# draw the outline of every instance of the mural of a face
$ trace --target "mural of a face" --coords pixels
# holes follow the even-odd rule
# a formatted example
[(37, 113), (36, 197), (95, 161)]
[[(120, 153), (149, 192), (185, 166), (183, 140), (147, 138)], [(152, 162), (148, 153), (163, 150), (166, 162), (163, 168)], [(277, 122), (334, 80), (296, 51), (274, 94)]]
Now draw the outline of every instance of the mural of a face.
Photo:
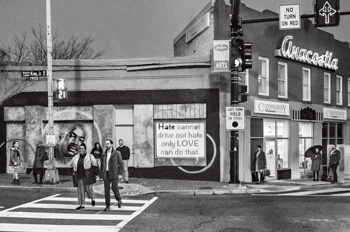
[(71, 157), (75, 156), (78, 152), (79, 145), (85, 141), (86, 132), (82, 126), (78, 124), (75, 124), (70, 130), (60, 134), (58, 140), (58, 147), (60, 150), (63, 156), (67, 157)]

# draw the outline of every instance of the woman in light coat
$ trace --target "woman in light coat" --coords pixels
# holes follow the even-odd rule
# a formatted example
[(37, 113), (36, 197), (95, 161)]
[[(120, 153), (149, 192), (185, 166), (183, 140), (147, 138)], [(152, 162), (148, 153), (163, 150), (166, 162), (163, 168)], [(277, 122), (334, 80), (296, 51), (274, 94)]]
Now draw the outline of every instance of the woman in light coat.
[(86, 146), (84, 143), (79, 146), (79, 151), (77, 155), (73, 157), (72, 161), (74, 178), (76, 182), (73, 186), (77, 186), (78, 192), (78, 198), (79, 206), (75, 209), (79, 210), (85, 208), (85, 191), (91, 200), (92, 206), (95, 206), (94, 192), (93, 191), (92, 186), (96, 181), (96, 177), (91, 169), (93, 165), (97, 167), (96, 160), (93, 155), (86, 153)]

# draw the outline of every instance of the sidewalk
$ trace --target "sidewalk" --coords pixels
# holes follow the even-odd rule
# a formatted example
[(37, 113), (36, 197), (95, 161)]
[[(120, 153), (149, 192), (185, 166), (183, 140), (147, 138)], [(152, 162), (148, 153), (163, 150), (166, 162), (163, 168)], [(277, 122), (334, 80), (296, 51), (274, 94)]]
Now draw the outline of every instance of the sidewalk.
[[(275, 193), (317, 189), (324, 189), (338, 187), (350, 187), (350, 182), (344, 182), (336, 184), (331, 184), (330, 182), (320, 181), (312, 181), (312, 179), (284, 180), (275, 180), (267, 181), (263, 184), (250, 183), (232, 184), (210, 181), (175, 180), (167, 179), (156, 179), (134, 178), (130, 178), (129, 183), (119, 183), (120, 192), (122, 196), (133, 196), (147, 194), (169, 194), (194, 195), (211, 195), (234, 194), (270, 193)], [(77, 191), (73, 186), (71, 176), (61, 175), (59, 184), (44, 184), (42, 185), (32, 184), (34, 176), (25, 174), (20, 174), (21, 185), (16, 185), (12, 184), (12, 174), (0, 174), (0, 188), (10, 188), (39, 189), (50, 189), (53, 191), (61, 190), (70, 191)], [(99, 194), (104, 194), (103, 180), (98, 180), (94, 187), (94, 191)]]

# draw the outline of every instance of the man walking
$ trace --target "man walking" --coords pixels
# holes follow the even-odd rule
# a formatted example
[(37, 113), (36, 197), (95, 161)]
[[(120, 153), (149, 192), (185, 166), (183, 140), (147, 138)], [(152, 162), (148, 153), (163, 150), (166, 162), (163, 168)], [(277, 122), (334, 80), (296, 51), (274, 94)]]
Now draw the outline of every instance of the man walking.
[(112, 182), (112, 190), (114, 194), (115, 198), (118, 202), (118, 207), (121, 208), (122, 202), (118, 187), (118, 180), (119, 172), (124, 169), (123, 168), (123, 164), (122, 159), (120, 152), (114, 149), (113, 148), (113, 141), (109, 139), (107, 139), (105, 143), (106, 149), (106, 150), (101, 156), (101, 177), (104, 181), (105, 201), (106, 206), (104, 210), (105, 211), (109, 211), (110, 209), (110, 185)]
[(329, 165), (333, 173), (334, 179), (332, 182), (333, 183), (337, 183), (337, 168), (339, 164), (340, 156), (340, 151), (336, 149), (336, 144), (333, 144), (332, 149), (330, 152)]
[(123, 181), (125, 181), (125, 183), (128, 183), (129, 177), (128, 167), (128, 163), (130, 156), (130, 151), (129, 147), (128, 147), (124, 145), (124, 141), (121, 139), (119, 139), (119, 147), (115, 149), (120, 152), (122, 157), (124, 169), (123, 170)]

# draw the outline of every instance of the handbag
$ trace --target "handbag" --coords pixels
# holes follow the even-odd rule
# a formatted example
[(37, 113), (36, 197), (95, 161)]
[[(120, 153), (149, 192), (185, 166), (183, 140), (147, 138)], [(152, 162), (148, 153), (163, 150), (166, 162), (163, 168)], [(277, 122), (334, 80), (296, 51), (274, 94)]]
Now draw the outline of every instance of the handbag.
[(264, 169), (263, 171), (263, 175), (266, 176), (270, 176), (271, 173), (269, 169)]
[(94, 175), (99, 176), (100, 175), (100, 171), (98, 166), (91, 166), (92, 171)]

